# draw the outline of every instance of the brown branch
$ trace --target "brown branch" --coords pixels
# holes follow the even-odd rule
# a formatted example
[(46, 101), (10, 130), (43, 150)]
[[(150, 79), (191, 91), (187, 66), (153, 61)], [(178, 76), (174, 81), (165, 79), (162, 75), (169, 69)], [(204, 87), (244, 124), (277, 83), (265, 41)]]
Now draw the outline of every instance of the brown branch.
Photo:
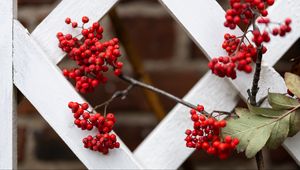
[[(190, 108), (193, 109), (197, 110), (197, 106), (192, 104), (177, 97), (167, 92), (150, 85), (146, 84), (142, 82), (132, 78), (125, 75), (120, 75), (119, 78), (124, 81), (132, 85), (138, 86), (142, 88), (147, 89), (158, 94), (166, 97), (174, 101)], [(205, 111), (202, 111), (202, 114), (206, 114), (204, 115), (209, 116), (211, 115), (207, 112)]]
[[(253, 79), (251, 91), (250, 89), (247, 90), (250, 102), (251, 105), (255, 106), (259, 105), (258, 104), (256, 100), (256, 97), (259, 89), (258, 84), (260, 78), (261, 68), (261, 63), (263, 55), (262, 52), (262, 44), (261, 46), (257, 48), (257, 52), (256, 65), (255, 71)], [(263, 170), (265, 169), (264, 165), (264, 161), (263, 154), (262, 150), (259, 150), (255, 156), (258, 170)], [(255, 12), (252, 20), (253, 30), (259, 29), (258, 28), (255, 23), (256, 20), (259, 15), (258, 16)]]

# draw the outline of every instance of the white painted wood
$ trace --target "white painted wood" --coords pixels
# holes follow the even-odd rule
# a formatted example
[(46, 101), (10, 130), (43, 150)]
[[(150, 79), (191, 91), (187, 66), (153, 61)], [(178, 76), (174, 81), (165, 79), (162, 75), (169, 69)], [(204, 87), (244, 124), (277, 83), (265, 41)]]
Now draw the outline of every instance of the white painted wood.
[[(26, 96), (39, 112), (78, 157), (89, 169), (141, 169), (140, 165), (136, 162), (131, 153), (123, 142), (120, 140), (121, 148), (113, 150), (106, 157), (97, 152), (93, 152), (83, 147), (82, 139), (92, 132), (82, 131), (73, 124), (72, 114), (66, 105), (70, 101), (75, 101), (82, 102), (83, 100), (68, 81), (63, 76), (59, 68), (53, 65), (39, 46), (29, 35), (29, 33), (16, 21), (14, 24), (14, 31), (15, 35), (14, 42), (14, 83), (22, 93)], [(93, 134), (97, 134), (95, 130)]]
[(76, 20), (80, 25), (82, 16), (88, 16), (91, 21), (96, 21), (101, 19), (108, 11), (119, 0), (63, 0), (38, 26), (31, 35), (33, 38), (47, 54), (52, 62), (56, 64), (66, 55), (58, 48), (58, 41), (56, 37), (56, 33), (60, 31), (64, 33), (72, 33), (75, 35), (79, 34), (80, 29), (76, 32), (72, 27), (65, 24), (64, 21), (66, 17), (70, 17), (72, 19)]
[(0, 3), (0, 15), (1, 19), (0, 30), (1, 34), (0, 35), (0, 75), (1, 79), (0, 84), (0, 125), (1, 123), (0, 134), (0, 169), (11, 169), (16, 168), (16, 131), (16, 118), (15, 114), (13, 82), (13, 68), (12, 64), (13, 48), (13, 25), (14, 1), (10, 0), (2, 0)]
[[(144, 167), (156, 169), (172, 168), (178, 168), (183, 162), (192, 152), (192, 151), (184, 147), (184, 131), (188, 126), (189, 118), (187, 110), (184, 112), (184, 106), (177, 105), (168, 115), (166, 119), (162, 121), (134, 152), (134, 154)], [(233, 32), (238, 35), (242, 32), (238, 29), (233, 31), (223, 28), (224, 16), (224, 10), (218, 5), (216, 1), (189, 1), (189, 2), (178, 0), (160, 0), (164, 4), (187, 31), (196, 44), (204, 51), (208, 58), (224, 55), (224, 51), (220, 47), (223, 40), (223, 36), (225, 32)], [(210, 80), (205, 78), (199, 81), (194, 87), (192, 91), (188, 93), (186, 100), (195, 102), (198, 98), (204, 99), (208, 102), (199, 102), (212, 108), (219, 107), (230, 107), (222, 110), (231, 110), (237, 105), (238, 97), (228, 98), (232, 95), (223, 95), (231, 91), (234, 97), (238, 91), (230, 90), (228, 81), (210, 76)], [(268, 66), (264, 63), (263, 65), (258, 98), (264, 97), (268, 90), (279, 92), (286, 92), (286, 88), (283, 80), (279, 74), (272, 68)], [(252, 79), (252, 75), (248, 75), (243, 73), (238, 73), (238, 79), (232, 82), (235, 88), (240, 92), (243, 99), (246, 100), (247, 98), (246, 90), (251, 86)], [(299, 148), (296, 152), (290, 149), (290, 153), (294, 156), (294, 158), (299, 160)], [(275, 61), (282, 56), (275, 57), (276, 51), (268, 53)], [(206, 90), (209, 85), (213, 87), (211, 91)], [(202, 92), (206, 95), (200, 95), (196, 92)], [(287, 50), (292, 43), (286, 45)], [(213, 103), (216, 102), (224, 101), (224, 103)], [(295, 138), (299, 138), (299, 133)], [(293, 148), (298, 147), (293, 144)], [(271, 12), (275, 13), (276, 9)], [(178, 146), (182, 146), (181, 150)], [(272, 65), (276, 63), (273, 61)], [(211, 81), (214, 83), (207, 83)], [(293, 141), (294, 144), (298, 142)]]

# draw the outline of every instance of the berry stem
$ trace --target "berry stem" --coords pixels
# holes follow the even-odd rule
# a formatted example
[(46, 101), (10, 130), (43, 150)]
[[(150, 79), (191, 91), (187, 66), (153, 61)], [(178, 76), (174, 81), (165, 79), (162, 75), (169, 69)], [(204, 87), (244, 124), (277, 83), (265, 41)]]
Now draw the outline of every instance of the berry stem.
[[(166, 97), (174, 101), (190, 108), (193, 109), (197, 110), (197, 106), (192, 104), (177, 97), (167, 92), (150, 85), (146, 84), (128, 76), (122, 74), (118, 76), (120, 77), (119, 78), (124, 81), (132, 85), (138, 86), (149, 90), (158, 94)], [(208, 112), (204, 111), (202, 111), (202, 114), (204, 114), (208, 116), (211, 115)]]
[(241, 39), (238, 45), (236, 51), (231, 55), (234, 55), (239, 51), (240, 47), (244, 41), (244, 38), (246, 38), (250, 44), (251, 44), (247, 37), (247, 33), (252, 31), (250, 30), (248, 30), (251, 24), (252, 23), (248, 24), (242, 36), (240, 36)]
[(93, 111), (95, 111), (95, 110), (104, 106), (104, 116), (106, 116), (107, 108), (110, 103), (117, 98), (119, 98), (123, 99), (127, 96), (129, 92), (134, 86), (134, 84), (130, 84), (132, 85), (129, 85), (126, 89), (114, 92), (114, 93), (110, 99), (94, 107)]

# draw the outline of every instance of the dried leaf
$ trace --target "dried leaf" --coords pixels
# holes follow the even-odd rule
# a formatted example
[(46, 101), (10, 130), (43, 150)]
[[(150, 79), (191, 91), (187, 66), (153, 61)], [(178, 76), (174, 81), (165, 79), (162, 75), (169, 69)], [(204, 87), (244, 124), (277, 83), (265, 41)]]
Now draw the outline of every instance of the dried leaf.
[(290, 73), (286, 72), (285, 75), (285, 82), (287, 86), (287, 87), (293, 94), (299, 98), (300, 98), (300, 77), (292, 73)]

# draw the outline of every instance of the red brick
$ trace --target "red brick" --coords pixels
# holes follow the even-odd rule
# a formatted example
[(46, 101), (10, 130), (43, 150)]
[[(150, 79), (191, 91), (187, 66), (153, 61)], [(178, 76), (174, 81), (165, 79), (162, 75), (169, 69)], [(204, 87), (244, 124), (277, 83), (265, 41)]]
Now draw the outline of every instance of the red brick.
[(54, 131), (51, 127), (48, 127), (34, 131), (34, 138), (36, 142), (35, 149), (35, 154), (37, 158), (37, 159), (50, 161), (57, 160), (76, 160), (78, 159), (65, 143), (62, 140)]
[(17, 108), (17, 114), (20, 115), (31, 115), (32, 113), (36, 113), (38, 112), (30, 102), (24, 97), (20, 102)]
[(200, 58), (206, 59), (206, 56), (205, 55), (201, 50), (194, 42), (190, 40), (190, 47), (189, 54), (190, 58), (194, 59), (197, 58), (199, 59)]
[(17, 129), (17, 157), (19, 163), (23, 162), (26, 150), (26, 140), (27, 142), (26, 133), (26, 128), (23, 126), (19, 126)]
[(174, 20), (170, 16), (166, 16), (158, 18), (146, 17), (145, 16), (123, 17), (121, 15), (126, 31), (129, 35), (133, 43), (133, 44), (137, 51), (143, 59), (147, 60), (151, 59), (152, 60), (157, 60), (170, 59), (174, 55), (175, 41), (175, 37)]

